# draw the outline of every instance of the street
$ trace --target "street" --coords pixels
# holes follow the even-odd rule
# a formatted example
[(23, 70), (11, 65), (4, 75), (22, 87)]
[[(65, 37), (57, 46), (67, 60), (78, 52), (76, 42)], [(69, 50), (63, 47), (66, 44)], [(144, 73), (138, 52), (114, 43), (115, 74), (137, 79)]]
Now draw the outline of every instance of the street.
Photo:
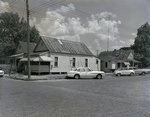
[(123, 76), (119, 77), (113, 76), (107, 76), (103, 79), (99, 80), (100, 79), (64, 79), (52, 80), (30, 81), (26, 81), (10, 79), (5, 77), (0, 78), (0, 117), (150, 117), (150, 75), (143, 76)]

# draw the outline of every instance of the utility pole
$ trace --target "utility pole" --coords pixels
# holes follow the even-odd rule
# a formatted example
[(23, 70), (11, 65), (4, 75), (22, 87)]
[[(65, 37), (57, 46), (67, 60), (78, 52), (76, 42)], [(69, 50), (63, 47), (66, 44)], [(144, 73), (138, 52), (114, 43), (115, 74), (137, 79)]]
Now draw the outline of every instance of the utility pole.
[(27, 19), (27, 43), (28, 57), (28, 77), (30, 80), (30, 38), (29, 25), (29, 9), (28, 0), (26, 0), (26, 5)]
[(107, 17), (109, 18), (108, 21), (108, 32), (107, 45), (107, 51), (109, 51), (109, 25), (110, 19), (110, 15)]
[(99, 69), (99, 65), (98, 54), (98, 49), (97, 52), (97, 58), (96, 62), (97, 66), (97, 72)]

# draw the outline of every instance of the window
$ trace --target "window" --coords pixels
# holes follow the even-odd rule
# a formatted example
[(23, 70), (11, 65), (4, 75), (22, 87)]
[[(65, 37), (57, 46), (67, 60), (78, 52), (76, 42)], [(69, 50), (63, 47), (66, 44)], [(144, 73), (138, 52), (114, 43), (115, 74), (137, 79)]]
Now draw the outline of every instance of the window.
[(0, 60), (0, 64), (5, 64), (5, 60)]
[(54, 67), (58, 67), (58, 57), (55, 57), (54, 66)]
[(37, 62), (31, 61), (30, 64), (33, 65), (39, 65), (39, 62)]
[(106, 69), (108, 67), (108, 63), (106, 61), (105, 65)]
[(44, 65), (50, 65), (50, 62), (45, 62), (43, 61), (39, 64)]
[(88, 59), (85, 59), (85, 67), (88, 67)]
[(93, 71), (89, 68), (87, 68), (86, 71), (88, 72)]
[(118, 63), (118, 68), (120, 68), (120, 63)]
[(86, 69), (82, 68), (81, 67), (80, 72), (85, 72), (85, 70)]
[(76, 65), (76, 60), (77, 59), (73, 58), (72, 67), (75, 67)]
[(97, 58), (96, 60), (96, 64), (100, 63), (99, 62)]

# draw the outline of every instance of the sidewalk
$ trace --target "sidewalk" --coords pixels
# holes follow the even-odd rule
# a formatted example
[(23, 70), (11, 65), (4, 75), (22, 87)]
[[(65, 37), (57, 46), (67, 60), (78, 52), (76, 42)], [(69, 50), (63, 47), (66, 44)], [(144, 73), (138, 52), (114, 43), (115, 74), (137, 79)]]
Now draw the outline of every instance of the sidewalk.
[[(29, 80), (28, 75), (16, 74), (11, 74), (10, 76), (7, 74), (5, 74), (5, 77), (12, 79), (19, 80), (28, 81), (43, 80), (52, 80), (61, 79), (65, 79), (67, 75), (65, 74), (55, 74), (41, 75), (31, 75)], [(105, 73), (105, 76), (110, 76), (113, 74), (111, 73)]]
[(48, 80), (61, 79), (65, 79), (66, 75), (67, 74), (59, 74), (55, 75), (51, 74), (45, 75), (31, 75), (29, 79), (28, 76), (29, 75), (15, 74), (11, 74), (10, 76), (7, 74), (5, 74), (5, 77), (12, 79), (19, 80), (29, 81), (42, 80)]

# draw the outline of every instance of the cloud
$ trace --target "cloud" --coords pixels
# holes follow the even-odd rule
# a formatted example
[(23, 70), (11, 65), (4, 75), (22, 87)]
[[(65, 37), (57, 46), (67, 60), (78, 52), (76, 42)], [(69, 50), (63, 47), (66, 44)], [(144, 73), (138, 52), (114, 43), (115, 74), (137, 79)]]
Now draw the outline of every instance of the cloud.
[(115, 48), (117, 50), (121, 48), (122, 47), (124, 46), (119, 45), (117, 46), (113, 46), (111, 47), (113, 51)]
[(0, 13), (4, 12), (8, 12), (9, 8), (10, 8), (8, 2), (4, 2), (0, 0)]
[(137, 35), (137, 33), (132, 33), (132, 34), (135, 38)]
[(97, 53), (93, 47), (92, 46), (88, 46), (88, 49), (94, 54), (92, 55), (97, 55)]
[(118, 37), (119, 31), (117, 27), (118, 24), (121, 24), (121, 21), (110, 20), (106, 18), (110, 16), (115, 17), (117, 16), (113, 14), (108, 12), (102, 12), (101, 14), (91, 15), (91, 17), (92, 18), (88, 19), (88, 28), (91, 33), (95, 33), (98, 37), (100, 37), (101, 40), (107, 40), (109, 38), (110, 41), (113, 41), (117, 39)]
[(95, 39), (94, 42), (95, 46), (96, 44), (96, 49), (98, 50), (102, 50), (101, 49), (100, 43), (98, 39)]
[[(93, 40), (95, 37), (94, 41), (92, 41), (91, 45), (97, 45), (93, 47), (93, 49), (98, 50), (102, 49), (102, 48), (99, 43), (101, 41), (107, 41), (108, 37), (109, 39), (109, 41), (113, 41), (117, 39), (119, 34), (119, 31), (117, 27), (121, 22), (120, 21), (110, 20), (105, 17), (110, 16), (115, 17), (117, 16), (109, 12), (103, 12), (99, 14), (91, 15), (92, 16), (84, 21), (82, 18), (82, 20), (78, 17), (67, 17), (61, 14), (62, 13), (64, 13), (75, 10), (75, 6), (74, 8), (73, 4), (68, 4), (67, 6), (63, 6), (58, 9), (52, 11), (51, 9), (48, 9), (45, 17), (41, 19), (40, 23), (36, 24), (36, 26), (40, 33), (42, 35), (63, 39), (75, 41), (79, 41), (86, 40), (86, 41)], [(34, 17), (32, 22), (31, 20), (31, 24), (35, 24), (36, 20)], [(89, 37), (85, 36), (82, 35), (92, 35), (93, 37), (93, 38)], [(86, 37), (86, 39), (81, 38), (81, 36), (84, 37)]]
[(110, 17), (115, 18), (116, 16), (116, 15), (110, 12), (102, 12), (101, 14), (97, 14), (97, 17), (100, 18), (112, 18)]
[(61, 13), (66, 13), (72, 11), (76, 10), (75, 9), (74, 5), (73, 4), (69, 4), (66, 6), (61, 6), (60, 9), (56, 9), (55, 11)]
[(35, 17), (31, 17), (30, 21), (29, 21), (31, 26), (37, 25), (36, 24), (37, 21)]
[(134, 39), (131, 39), (127, 40), (118, 40), (116, 44), (113, 45), (115, 46), (111, 46), (112, 51), (113, 50), (116, 49), (120, 49), (122, 47), (129, 47), (134, 43)]

